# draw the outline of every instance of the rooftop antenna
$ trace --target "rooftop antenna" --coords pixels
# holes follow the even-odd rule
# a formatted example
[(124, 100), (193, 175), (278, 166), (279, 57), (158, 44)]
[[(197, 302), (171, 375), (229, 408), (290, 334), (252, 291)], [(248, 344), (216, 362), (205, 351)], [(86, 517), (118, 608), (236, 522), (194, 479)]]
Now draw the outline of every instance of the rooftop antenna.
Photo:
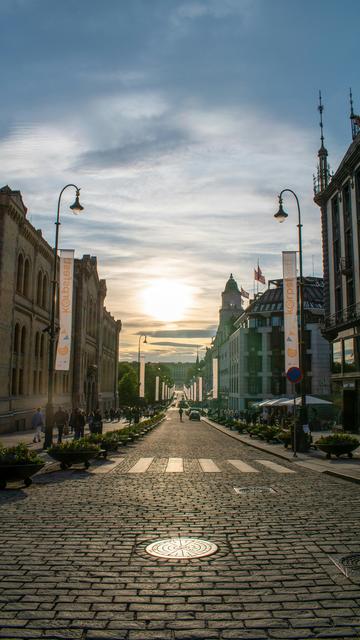
[(350, 101), (350, 115), (352, 134), (352, 139), (354, 140), (360, 130), (360, 117), (354, 113), (352, 91), (350, 87), (349, 95)]

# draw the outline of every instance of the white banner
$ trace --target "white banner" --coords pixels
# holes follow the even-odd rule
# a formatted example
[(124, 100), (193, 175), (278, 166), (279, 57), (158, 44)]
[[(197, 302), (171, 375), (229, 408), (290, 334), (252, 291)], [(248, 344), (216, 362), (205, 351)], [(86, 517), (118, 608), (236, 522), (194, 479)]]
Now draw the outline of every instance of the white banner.
[(145, 392), (145, 357), (141, 355), (140, 360), (140, 378), (139, 393), (139, 397), (144, 398)]
[(60, 257), (59, 299), (59, 315), (60, 329), (56, 355), (55, 370), (64, 371), (68, 371), (70, 366), (71, 344), (72, 322), (73, 277), (74, 269), (74, 250), (60, 250)]
[(155, 402), (158, 402), (159, 400), (159, 376), (156, 376), (155, 381)]
[(194, 400), (196, 403), (197, 399), (197, 385), (196, 380), (193, 384), (193, 388)]
[(161, 399), (164, 400), (165, 398), (165, 382), (162, 382), (162, 392)]
[(298, 306), (297, 285), (296, 256), (296, 251), (288, 251), (282, 252), (283, 264), (283, 283), (284, 327), (285, 355), (285, 373), (292, 367), (299, 367), (299, 348), (298, 331), (297, 310)]
[(218, 358), (213, 358), (212, 362), (213, 374), (213, 399), (217, 399), (218, 397)]
[(202, 402), (203, 400), (203, 378), (201, 377), (199, 377), (198, 382), (198, 398), (199, 402)]

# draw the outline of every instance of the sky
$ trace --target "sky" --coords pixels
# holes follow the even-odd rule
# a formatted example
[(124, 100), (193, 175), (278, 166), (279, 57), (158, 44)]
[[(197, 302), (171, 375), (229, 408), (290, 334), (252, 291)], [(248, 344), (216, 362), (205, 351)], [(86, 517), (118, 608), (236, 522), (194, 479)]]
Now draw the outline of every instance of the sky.
[(63, 195), (61, 210), (60, 247), (75, 249), (76, 256), (97, 255), (99, 276), (107, 281), (106, 308), (123, 323), (120, 341), (121, 360), (136, 358), (139, 335), (149, 335), (148, 344), (143, 346), (148, 361), (194, 361), (198, 347), (200, 356), (215, 334), (222, 291), (231, 272), (245, 291), (254, 292), (253, 271), (258, 259), (266, 280), (281, 277), (281, 251), (297, 249), (297, 212), (295, 200), (288, 194), (283, 201), (290, 218), (280, 227), (272, 216), (277, 210), (277, 193), (289, 187), (299, 196), (303, 226), (304, 274), (322, 276), (319, 209), (313, 202), (313, 180), (320, 141), (318, 103), (319, 88), (323, 93), (325, 141), (333, 171), (352, 140), (349, 116), (349, 86), (353, 91), (355, 111), (360, 112), (360, 87), (357, 62), (360, 7), (358, 0), (219, 0), (0, 0), (0, 64), (2, 91), (0, 114), (0, 181), (21, 192), (31, 221), (53, 245), (58, 194), (65, 184), (79, 185), (84, 212), (75, 218), (68, 208), (75, 198), (70, 188)]

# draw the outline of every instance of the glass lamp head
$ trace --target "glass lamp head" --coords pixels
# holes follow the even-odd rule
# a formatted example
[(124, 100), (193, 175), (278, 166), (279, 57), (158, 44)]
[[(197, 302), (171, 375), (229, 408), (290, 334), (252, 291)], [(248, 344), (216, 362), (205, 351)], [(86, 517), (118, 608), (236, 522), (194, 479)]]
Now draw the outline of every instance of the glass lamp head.
[(288, 215), (284, 210), (282, 204), (282, 200), (280, 196), (279, 199), (279, 209), (278, 211), (274, 216), (277, 221), (281, 223), (285, 221), (288, 216)]
[(73, 212), (76, 215), (81, 213), (84, 209), (85, 208), (81, 205), (79, 200), (80, 190), (77, 190), (76, 194), (76, 198), (74, 203), (70, 206), (70, 208)]

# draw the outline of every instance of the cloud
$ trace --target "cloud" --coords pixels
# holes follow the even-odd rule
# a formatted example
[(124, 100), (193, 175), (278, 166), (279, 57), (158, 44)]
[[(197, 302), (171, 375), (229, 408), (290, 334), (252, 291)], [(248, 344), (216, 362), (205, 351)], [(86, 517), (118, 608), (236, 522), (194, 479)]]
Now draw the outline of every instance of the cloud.
[[(214, 336), (216, 332), (216, 325), (201, 329), (182, 329), (168, 330), (148, 331), (146, 335), (150, 337), (171, 338), (208, 338)], [(140, 333), (136, 334), (140, 336)]]
[(185, 343), (177, 342), (166, 341), (162, 342), (153, 342), (149, 343), (152, 345), (159, 346), (170, 346), (178, 348), (191, 348), (196, 349), (196, 345), (195, 345), (191, 343)]

